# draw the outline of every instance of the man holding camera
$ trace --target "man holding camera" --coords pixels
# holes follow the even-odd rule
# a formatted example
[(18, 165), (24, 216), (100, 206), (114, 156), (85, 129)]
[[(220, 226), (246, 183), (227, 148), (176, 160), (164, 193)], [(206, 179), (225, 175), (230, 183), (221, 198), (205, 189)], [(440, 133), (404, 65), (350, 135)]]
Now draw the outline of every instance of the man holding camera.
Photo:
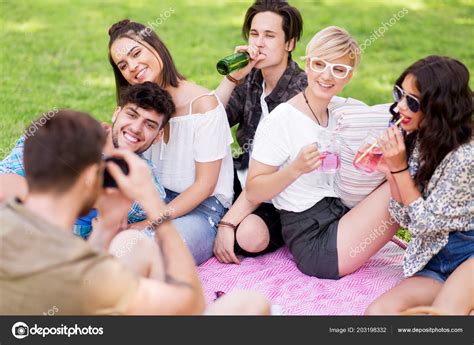
[[(120, 96), (119, 104), (113, 115), (113, 127), (106, 126), (109, 134), (104, 150), (105, 154), (113, 148), (122, 148), (136, 153), (140, 155), (161, 138), (164, 128), (175, 109), (174, 104), (169, 94), (154, 83), (149, 82), (128, 87)], [(18, 141), (16, 146), (12, 151), (0, 164), (0, 202), (15, 196), (21, 199), (26, 195), (27, 191), (23, 161), (23, 148), (25, 140), (30, 135), (25, 135)], [(73, 227), (74, 234), (87, 238), (90, 234), (92, 229), (92, 220), (97, 217), (97, 212), (94, 208), (90, 213), (78, 218)], [(141, 206), (135, 201), (128, 212), (128, 218), (124, 220), (124, 227), (132, 226), (136, 228), (143, 224), (147, 217)], [(164, 200), (165, 194), (164, 190), (154, 175), (155, 186)], [(46, 118), (42, 117), (38, 120), (48, 120), (55, 117), (57, 113)], [(34, 131), (26, 132), (35, 134), (41, 126), (34, 126)], [(152, 170), (153, 162), (146, 160)], [(64, 133), (60, 140), (66, 140)], [(34, 124), (43, 122), (37, 120)], [(79, 141), (87, 145), (86, 141)]]
[[(114, 150), (110, 152), (113, 157), (126, 163), (129, 172), (125, 175), (116, 163), (105, 161), (102, 153), (106, 144), (107, 136), (100, 124), (88, 114), (70, 110), (61, 110), (33, 135), (25, 139), (24, 147), (24, 165), (28, 193), (24, 201), (15, 198), (0, 206), (0, 240), (2, 247), (0, 254), (0, 314), (40, 315), (55, 305), (59, 314), (71, 315), (118, 314), (198, 314), (204, 311), (204, 297), (192, 256), (173, 225), (167, 218), (167, 209), (156, 190), (148, 164), (129, 150)], [(106, 252), (130, 242), (131, 236), (136, 230), (121, 231), (120, 217), (129, 207), (131, 200), (138, 200), (149, 217), (148, 228), (155, 232), (155, 239), (144, 237), (138, 242), (132, 269), (122, 258), (117, 259)], [(217, 314), (234, 313), (239, 314), (252, 313), (269, 314), (269, 303), (259, 295), (242, 293), (232, 298), (224, 297), (208, 312)], [(96, 204), (101, 216), (88, 241), (79, 240), (69, 230), (78, 216), (86, 214)], [(105, 168), (110, 174), (118, 188), (102, 188)], [(149, 261), (157, 257), (162, 258), (166, 265)], [(143, 139), (134, 132), (137, 140), (130, 139), (135, 145)], [(88, 145), (79, 145), (83, 141)]]

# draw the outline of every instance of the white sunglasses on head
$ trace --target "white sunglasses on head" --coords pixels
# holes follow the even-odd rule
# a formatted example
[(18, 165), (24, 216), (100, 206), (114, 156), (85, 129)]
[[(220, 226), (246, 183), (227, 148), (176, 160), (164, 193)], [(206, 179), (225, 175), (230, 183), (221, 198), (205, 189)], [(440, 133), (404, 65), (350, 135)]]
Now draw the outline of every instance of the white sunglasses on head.
[(326, 61), (317, 57), (309, 57), (309, 65), (311, 69), (315, 72), (321, 73), (325, 71), (329, 67), (332, 75), (336, 78), (343, 79), (347, 77), (350, 72), (354, 67), (348, 65), (342, 64), (333, 64)]

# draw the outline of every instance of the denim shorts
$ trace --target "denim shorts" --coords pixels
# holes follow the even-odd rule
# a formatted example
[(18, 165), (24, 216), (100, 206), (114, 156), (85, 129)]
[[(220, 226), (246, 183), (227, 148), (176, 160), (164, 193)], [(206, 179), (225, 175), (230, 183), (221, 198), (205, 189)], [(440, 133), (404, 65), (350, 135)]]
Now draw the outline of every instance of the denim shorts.
[(422, 276), (431, 278), (442, 282), (446, 281), (451, 273), (466, 260), (474, 257), (474, 230), (468, 231), (458, 231), (450, 233), (447, 245), (437, 254), (433, 257), (421, 271), (417, 272), (414, 276)]
[[(185, 242), (194, 258), (196, 265), (203, 263), (213, 256), (213, 248), (214, 242), (217, 232), (217, 226), (227, 210), (216, 197), (211, 196), (205, 200), (190, 212), (173, 220), (173, 222), (184, 242)], [(169, 203), (180, 194), (166, 189), (166, 203)]]

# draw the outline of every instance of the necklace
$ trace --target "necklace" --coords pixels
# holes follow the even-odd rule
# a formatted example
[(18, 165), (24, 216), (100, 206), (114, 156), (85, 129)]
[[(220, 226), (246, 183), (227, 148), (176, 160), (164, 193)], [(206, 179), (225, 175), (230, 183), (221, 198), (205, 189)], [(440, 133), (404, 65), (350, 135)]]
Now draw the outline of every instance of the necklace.
[(313, 110), (310, 105), (307, 98), (305, 93), (306, 89), (303, 92), (303, 96), (307, 105), (314, 117), (318, 123), (318, 125), (322, 126), (318, 118)]

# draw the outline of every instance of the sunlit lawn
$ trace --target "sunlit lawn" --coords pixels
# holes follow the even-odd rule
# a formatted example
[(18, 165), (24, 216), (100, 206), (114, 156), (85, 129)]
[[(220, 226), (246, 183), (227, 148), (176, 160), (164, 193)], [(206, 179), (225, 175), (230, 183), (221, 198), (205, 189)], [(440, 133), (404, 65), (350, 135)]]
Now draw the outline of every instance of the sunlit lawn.
[[(89, 112), (101, 120), (110, 119), (115, 99), (113, 74), (107, 60), (108, 27), (114, 22), (127, 17), (153, 26), (170, 49), (179, 69), (190, 79), (211, 89), (216, 87), (221, 79), (215, 69), (215, 61), (233, 51), (234, 46), (243, 43), (240, 33), (241, 22), (250, 1), (166, 1), (144, 1), (132, 0), (108, 1), (0, 0), (1, 51), (0, 64), (0, 105), (0, 159), (6, 155), (29, 121), (42, 112), (52, 108), (72, 108)], [(361, 66), (343, 95), (360, 99), (370, 104), (390, 102), (392, 83), (402, 70), (417, 59), (432, 54), (448, 55), (462, 60), (471, 71), (474, 64), (474, 1), (327, 1), (289, 1), (301, 10), (304, 20), (304, 35), (295, 52), (294, 57), (304, 56), (304, 47), (315, 32), (328, 25), (337, 25), (346, 28), (361, 44), (366, 42)], [(370, 41), (371, 35), (386, 23), (384, 35)]]

